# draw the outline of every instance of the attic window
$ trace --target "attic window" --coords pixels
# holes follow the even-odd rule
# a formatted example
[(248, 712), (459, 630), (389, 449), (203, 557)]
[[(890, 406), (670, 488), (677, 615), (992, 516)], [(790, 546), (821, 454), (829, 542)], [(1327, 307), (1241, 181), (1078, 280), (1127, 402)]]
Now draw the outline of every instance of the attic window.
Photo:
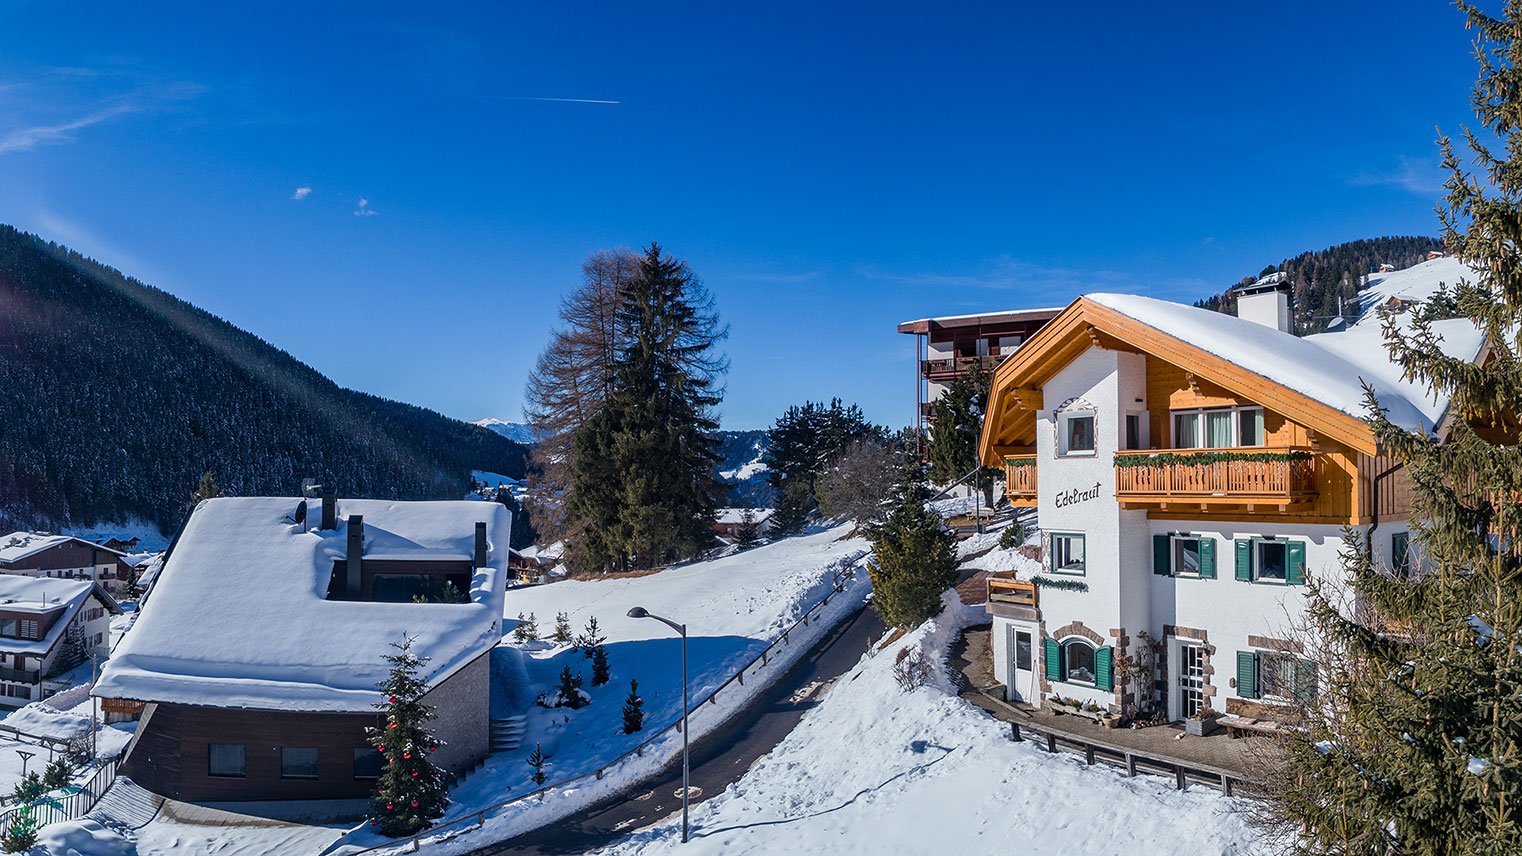
[(1091, 412), (1062, 413), (1059, 419), (1059, 455), (1091, 455), (1095, 453), (1096, 444), (1095, 437), (1095, 414)]

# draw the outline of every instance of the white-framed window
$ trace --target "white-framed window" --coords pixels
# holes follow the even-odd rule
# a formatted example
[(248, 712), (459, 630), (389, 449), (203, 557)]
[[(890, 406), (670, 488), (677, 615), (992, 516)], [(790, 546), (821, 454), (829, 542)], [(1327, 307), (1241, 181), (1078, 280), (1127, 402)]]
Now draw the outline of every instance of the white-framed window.
[(1264, 412), (1262, 407), (1253, 406), (1171, 411), (1172, 447), (1178, 449), (1252, 447), (1265, 445)]
[(1096, 415), (1091, 410), (1060, 414), (1058, 422), (1058, 455), (1088, 456), (1096, 453)]
[(1317, 680), (1316, 667), (1313, 661), (1277, 651), (1260, 651), (1256, 653), (1257, 663), (1257, 697), (1272, 701), (1304, 703), (1314, 699), (1317, 693)]
[(1178, 532), (1153, 536), (1153, 572), (1158, 575), (1204, 579), (1216, 579), (1216, 542), (1213, 536)]
[(1053, 533), (1051, 536), (1049, 569), (1056, 574), (1083, 575), (1086, 569), (1085, 558), (1085, 535), (1076, 533)]
[(1172, 573), (1176, 576), (1200, 576), (1200, 566), (1201, 540), (1198, 536), (1176, 535), (1171, 538), (1172, 566)]
[(1146, 411), (1127, 413), (1125, 417), (1123, 448), (1127, 450), (1141, 450), (1149, 448), (1149, 428)]
[(1253, 545), (1253, 577), (1254, 581), (1287, 582), (1289, 565), (1288, 542), (1280, 540), (1254, 540)]
[(1063, 661), (1064, 667), (1062, 681), (1070, 683), (1078, 683), (1090, 685), (1096, 684), (1097, 671), (1095, 660), (1096, 649), (1092, 644), (1081, 638), (1073, 638), (1061, 643), (1064, 656)]

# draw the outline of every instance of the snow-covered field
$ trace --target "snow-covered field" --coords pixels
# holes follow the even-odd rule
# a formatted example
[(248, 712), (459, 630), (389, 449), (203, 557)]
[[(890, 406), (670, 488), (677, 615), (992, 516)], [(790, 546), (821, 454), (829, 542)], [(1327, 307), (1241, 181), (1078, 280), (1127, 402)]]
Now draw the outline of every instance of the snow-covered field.
[(1259, 851), (1237, 803), (1205, 787), (1176, 792), (1169, 781), (1146, 776), (1129, 779), (1106, 767), (1087, 767), (1073, 755), (1048, 755), (1033, 742), (1011, 743), (1007, 727), (957, 697), (940, 671), (932, 684), (904, 694), (893, 680), (892, 667), (898, 650), (919, 645), (935, 658), (943, 657), (959, 626), (984, 620), (981, 610), (965, 608), (950, 595), (948, 613), (871, 656), (839, 679), (789, 736), (735, 785), (693, 810), (691, 843), (681, 844), (679, 817), (631, 835), (604, 852), (610, 856), (661, 854), (932, 854), (955, 853), (1125, 854), (1251, 854)]
[[(528, 733), (519, 749), (493, 756), (454, 791), (446, 821), (469, 816), (486, 807), (535, 790), (526, 760), (538, 744), (550, 762), (545, 772), (551, 782), (594, 770), (627, 752), (681, 717), (680, 642), (673, 631), (655, 620), (626, 617), (634, 605), (688, 626), (690, 692), (694, 705), (752, 659), (834, 587), (834, 566), (862, 555), (868, 546), (862, 539), (838, 540), (852, 528), (848, 525), (783, 540), (737, 554), (639, 577), (589, 581), (574, 580), (508, 592), (506, 616), (534, 613), (541, 636), (552, 634), (556, 612), (566, 612), (576, 633), (595, 615), (606, 638), (612, 678), (606, 686), (591, 687), (591, 663), (572, 647), (543, 642), (511, 645), (494, 653), (494, 714), (527, 713)], [(618, 791), (637, 778), (660, 769), (680, 752), (681, 735), (673, 732), (598, 780), (592, 779), (513, 806), (488, 819), (487, 828), (428, 848), (436, 854), (462, 852), (540, 825)], [(844, 595), (831, 600), (824, 617), (795, 633), (767, 667), (747, 673), (745, 685), (732, 685), (693, 713), (694, 737), (717, 726), (835, 622), (861, 604), (869, 587), (864, 570), (859, 570)], [(565, 665), (584, 676), (591, 704), (579, 710), (540, 707), (533, 702), (538, 695), (552, 692)], [(631, 679), (636, 679), (644, 702), (645, 730), (628, 736), (622, 733), (622, 707)], [(356, 846), (372, 846), (384, 840), (361, 829), (346, 840)]]

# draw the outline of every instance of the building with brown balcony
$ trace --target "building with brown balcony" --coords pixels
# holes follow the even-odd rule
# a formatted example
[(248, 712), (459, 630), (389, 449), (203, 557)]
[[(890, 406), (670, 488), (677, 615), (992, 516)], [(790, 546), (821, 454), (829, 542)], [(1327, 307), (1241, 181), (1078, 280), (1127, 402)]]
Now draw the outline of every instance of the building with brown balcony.
[(15, 709), (69, 687), (68, 672), (94, 656), (105, 656), (110, 650), (110, 619), (123, 612), (115, 600), (97, 583), (86, 580), (0, 575), (0, 708)]
[(40, 532), (14, 532), (0, 537), (0, 574), (5, 574), (58, 579), (88, 580), (100, 583), (106, 590), (119, 594), (125, 589), (133, 573), (125, 561), (123, 551), (72, 536)]
[(197, 506), (161, 571), (141, 615), (106, 663), (92, 693), (122, 710), (143, 705), (140, 724), (122, 762), (122, 775), (163, 796), (188, 801), (340, 800), (358, 814), (376, 786), (383, 760), (367, 732), (382, 726), (380, 682), (390, 673), (386, 657), (409, 638), (427, 689), (422, 701), (435, 709), (434, 733), (442, 742), (434, 761), (449, 773), (463, 774), (485, 759), (490, 749), (490, 650), (500, 641), (511, 517), (504, 505), (484, 502), (415, 502), (339, 499), (327, 494), (318, 509), (297, 498), (251, 497), (209, 499)]
[[(1274, 716), (1315, 690), (1318, 675), (1291, 626), (1305, 611), (1307, 578), (1338, 576), (1346, 526), (1372, 547), (1376, 560), (1401, 573), (1420, 561), (1408, 537), (1406, 476), (1378, 446), (1364, 416), (1365, 382), (1396, 425), (1444, 437), (1449, 403), (1408, 382), (1388, 358), (1376, 313), (1342, 331), (1301, 338), (1291, 334), (1288, 294), (1274, 286), (1239, 294), (1240, 318), (1135, 295), (1092, 294), (1073, 302), (996, 369), (980, 445), (983, 464), (1003, 468), (1011, 502), (1038, 509), (1041, 573), (993, 575), (987, 580), (996, 674), (1010, 698), (1038, 706), (1054, 694), (1098, 704), (1115, 712), (1180, 720), (1210, 712), (1256, 718)], [(1485, 337), (1470, 321), (1437, 321), (1433, 327), (1451, 356), (1484, 364)], [(1125, 662), (1151, 665), (1122, 670)]]
[(957, 375), (975, 365), (991, 371), (1062, 310), (1055, 308), (1019, 310), (921, 319), (898, 324), (898, 332), (915, 335), (915, 371), (916, 399), (915, 422), (921, 438), (932, 415), (932, 405), (940, 398)]

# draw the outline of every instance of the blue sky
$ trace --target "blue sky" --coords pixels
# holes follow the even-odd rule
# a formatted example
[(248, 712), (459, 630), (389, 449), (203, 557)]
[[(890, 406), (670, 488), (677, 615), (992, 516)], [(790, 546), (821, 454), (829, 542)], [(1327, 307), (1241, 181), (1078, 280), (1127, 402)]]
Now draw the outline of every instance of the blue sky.
[(699, 3), (644, 9), (623, 3), (364, 4), (345, 9), (229, 4), (57, 4), (0, 1), (0, 221), (69, 245), (210, 310), (284, 348), (342, 384), (467, 418), (519, 418), (524, 379), (589, 251), (659, 241), (702, 274), (732, 329), (725, 427), (765, 427), (787, 404), (839, 395), (893, 426), (913, 419), (912, 338), (895, 333), (896, 322), (931, 315), (1065, 303), (1084, 291), (1121, 290), (1191, 301), (1299, 251), (1381, 234), (1435, 234), (1432, 205), (1440, 190), (1433, 126), (1454, 134), (1465, 120), (1474, 65), (1458, 12), (1439, 2), (1224, 4), (941, 4)]

